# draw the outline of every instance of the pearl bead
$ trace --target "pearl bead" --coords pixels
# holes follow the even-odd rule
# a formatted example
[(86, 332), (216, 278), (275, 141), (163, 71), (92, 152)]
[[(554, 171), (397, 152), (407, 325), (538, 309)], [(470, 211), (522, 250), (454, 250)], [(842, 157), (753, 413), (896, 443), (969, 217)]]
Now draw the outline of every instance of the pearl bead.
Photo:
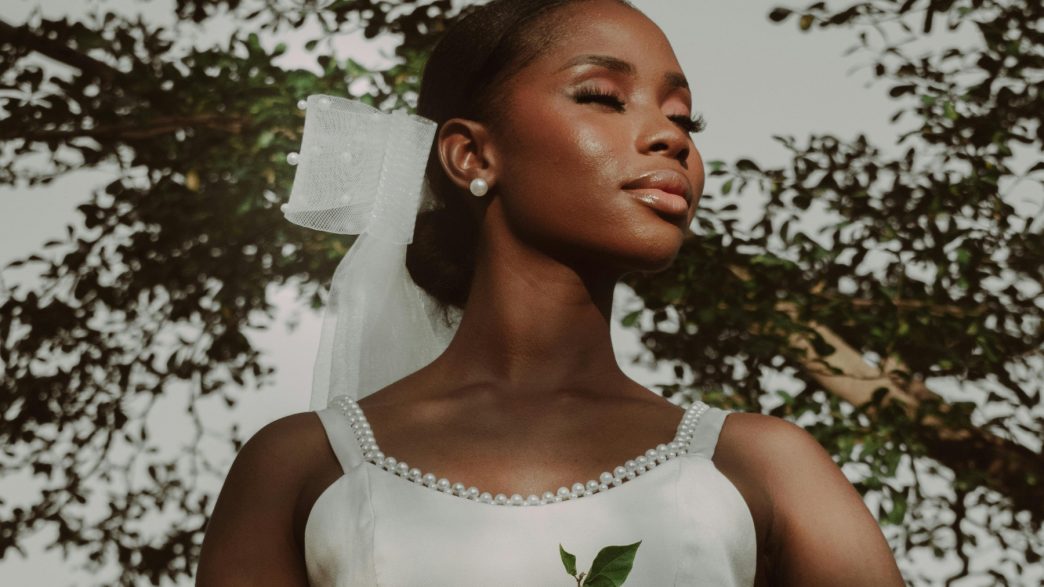
[(292, 152), (287, 154), (286, 159), (287, 163), (292, 166), (296, 166), (300, 160), (300, 155), (296, 152)]
[(422, 480), (425, 485), (430, 486), (436, 483), (437, 479), (434, 474), (430, 473), (422, 475)]
[(508, 497), (502, 493), (498, 493), (494, 499), (495, 503), (499, 505), (505, 505), (508, 501)]
[(570, 495), (570, 491), (568, 488), (564, 487), (560, 487), (557, 491), (557, 497), (562, 498), (566, 498)]
[(624, 478), (627, 474), (627, 469), (622, 466), (618, 466), (613, 470), (613, 475), (616, 479), (620, 479)]
[(331, 104), (331, 99), (328, 97), (324, 96), (320, 98), (318, 102), (321, 108), (326, 109), (328, 109)]
[(526, 502), (529, 506), (538, 505), (541, 503), (541, 497), (534, 494), (530, 494), (527, 498)]
[(297, 102), (297, 108), (301, 110), (306, 110), (307, 108), (307, 100), (303, 99), (302, 99)]
[(481, 178), (474, 178), (469, 186), (469, 189), (473, 195), (480, 197), (484, 196), (488, 193), (489, 187), (488, 182)]
[(445, 492), (451, 490), (451, 485), (448, 479), (444, 478), (440, 478), (436, 484), (438, 489)]
[(458, 482), (453, 484), (452, 488), (453, 492), (457, 495), (461, 495), (462, 496), (466, 494), (466, 486), (463, 484)]
[(404, 462), (400, 462), (396, 467), (396, 472), (404, 477), (409, 472), (409, 468), (408, 464)]
[(280, 211), (285, 214), (288, 210), (289, 209), (289, 205), (287, 204), (282, 204), (280, 207)]
[(510, 498), (510, 503), (513, 505), (522, 505), (526, 499), (522, 495), (515, 493)]
[(598, 489), (599, 485), (598, 481), (593, 480), (589, 480), (586, 484), (586, 489), (590, 491), (595, 491)]
[(488, 492), (483, 492), (479, 497), (479, 501), (483, 503), (493, 503), (493, 495)]
[(390, 468), (394, 467), (398, 464), (398, 460), (394, 457), (387, 457), (384, 462), (386, 466)]
[(408, 474), (411, 480), (420, 480), (423, 475), (421, 471), (415, 467), (409, 469)]
[(575, 494), (578, 493), (582, 493), (586, 489), (585, 488), (584, 484), (578, 482), (572, 485), (571, 492)]
[(545, 491), (542, 495), (542, 500), (546, 503), (553, 501), (555, 497), (554, 493), (550, 491)]

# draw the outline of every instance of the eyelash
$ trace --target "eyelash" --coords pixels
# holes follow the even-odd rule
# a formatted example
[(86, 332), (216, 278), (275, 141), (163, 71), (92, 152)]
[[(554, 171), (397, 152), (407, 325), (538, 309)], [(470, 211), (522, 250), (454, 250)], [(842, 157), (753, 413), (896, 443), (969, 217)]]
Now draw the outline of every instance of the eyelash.
[[(592, 88), (581, 88), (572, 95), (576, 103), (600, 103), (611, 107), (621, 112), (625, 109), (624, 103), (617, 95), (600, 91)], [(706, 123), (702, 114), (694, 113), (691, 117), (682, 115), (676, 115), (669, 118), (690, 134), (696, 134), (706, 129)]]

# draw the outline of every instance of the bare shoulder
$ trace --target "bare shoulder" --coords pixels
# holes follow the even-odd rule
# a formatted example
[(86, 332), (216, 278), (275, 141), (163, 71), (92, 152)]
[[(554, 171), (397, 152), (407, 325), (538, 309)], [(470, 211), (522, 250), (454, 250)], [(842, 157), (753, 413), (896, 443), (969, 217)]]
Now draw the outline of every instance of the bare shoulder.
[(824, 459), (833, 465), (832, 459), (813, 436), (801, 427), (784, 419), (759, 413), (735, 412), (729, 414), (722, 429), (719, 444), (720, 450), (751, 465), (758, 464), (769, 469), (761, 472), (770, 473), (772, 469), (789, 469), (793, 461), (805, 462), (809, 459), (817, 461), (821, 467)]
[(262, 427), (240, 448), (224, 482), (206, 529), (196, 578), (199, 585), (306, 585), (307, 581), (298, 530), (299, 502), (303, 490), (329, 456), (324, 430), (316, 412), (304, 412), (280, 418)]
[(244, 444), (237, 459), (245, 457), (249, 459), (258, 458), (263, 460), (281, 456), (293, 456), (297, 459), (318, 452), (306, 449), (323, 449), (327, 442), (325, 432), (317, 413), (312, 410), (293, 414), (279, 418), (263, 426)]
[[(318, 415), (314, 412), (302, 412), (278, 418), (262, 427), (243, 444), (234, 461), (225, 484), (248, 483), (242, 490), (246, 492), (256, 492), (262, 490), (270, 490), (273, 481), (277, 482), (279, 489), (288, 490), (301, 485), (329, 451), (327, 438)], [(267, 487), (253, 486), (253, 480), (268, 479)]]
[(766, 538), (772, 571), (772, 584), (812, 586), (845, 585), (859, 587), (904, 585), (895, 560), (878, 524), (855, 489), (829, 454), (810, 433), (794, 423), (768, 415), (736, 412), (727, 416), (718, 445), (723, 468), (735, 471), (736, 476), (763, 492), (768, 503), (769, 534)]

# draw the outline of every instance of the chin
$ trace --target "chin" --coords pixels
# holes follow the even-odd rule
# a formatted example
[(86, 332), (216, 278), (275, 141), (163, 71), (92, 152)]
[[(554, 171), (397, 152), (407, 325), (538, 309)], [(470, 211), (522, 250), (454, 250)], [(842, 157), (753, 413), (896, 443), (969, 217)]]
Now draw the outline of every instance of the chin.
[(685, 234), (680, 226), (673, 225), (667, 220), (661, 220), (655, 227), (647, 226), (633, 232), (631, 237), (626, 243), (626, 250), (616, 252), (616, 256), (621, 259), (625, 272), (660, 272), (672, 266), (680, 251), (684, 240)]

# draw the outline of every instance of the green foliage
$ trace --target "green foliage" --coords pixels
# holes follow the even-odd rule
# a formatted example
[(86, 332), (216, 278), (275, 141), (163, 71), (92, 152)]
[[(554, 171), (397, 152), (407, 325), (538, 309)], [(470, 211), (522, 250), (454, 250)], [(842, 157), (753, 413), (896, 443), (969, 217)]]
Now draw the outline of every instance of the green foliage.
[(560, 556), (567, 572), (572, 576), (577, 576), (576, 561), (576, 556), (566, 551), (560, 543)]
[(641, 541), (628, 545), (604, 546), (597, 554), (588, 572), (577, 574), (576, 565), (576, 556), (567, 552), (560, 543), (560, 555), (567, 572), (577, 580), (578, 585), (585, 587), (618, 587), (623, 584), (629, 575), (639, 546)]

